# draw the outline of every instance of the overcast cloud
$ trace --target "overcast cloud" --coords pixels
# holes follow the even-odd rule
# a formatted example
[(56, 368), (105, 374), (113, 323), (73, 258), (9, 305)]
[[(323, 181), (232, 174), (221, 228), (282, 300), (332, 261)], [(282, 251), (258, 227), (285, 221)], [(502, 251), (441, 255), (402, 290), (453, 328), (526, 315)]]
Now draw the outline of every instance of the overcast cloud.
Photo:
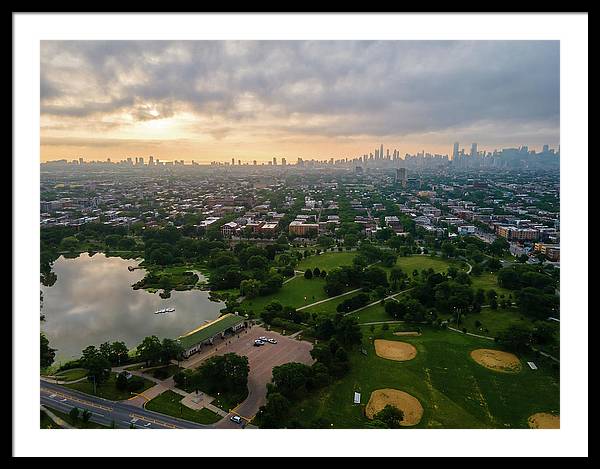
[(179, 123), (180, 138), (209, 137), (224, 143), (233, 136), (252, 135), (276, 138), (318, 137), (328, 139), (406, 139), (448, 143), (460, 137), (501, 146), (515, 144), (515, 135), (524, 144), (559, 143), (559, 41), (278, 41), (132, 41), (43, 41), (41, 48), (41, 87), (42, 139), (71, 137), (63, 128), (71, 129), (78, 136), (100, 138), (119, 137), (114, 132), (133, 128), (140, 123), (186, 116)]

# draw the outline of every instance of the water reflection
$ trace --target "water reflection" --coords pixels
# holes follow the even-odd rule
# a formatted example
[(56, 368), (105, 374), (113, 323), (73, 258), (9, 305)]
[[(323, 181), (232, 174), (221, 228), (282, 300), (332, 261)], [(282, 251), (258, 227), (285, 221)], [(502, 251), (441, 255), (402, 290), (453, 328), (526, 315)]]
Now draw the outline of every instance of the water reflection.
[[(130, 286), (145, 276), (145, 270), (128, 271), (128, 265), (137, 265), (139, 261), (122, 259), (98, 253), (91, 257), (85, 253), (74, 259), (66, 259), (62, 256), (52, 265), (58, 281), (51, 287), (40, 286), (43, 293), (43, 313), (46, 319), (41, 326), (48, 338), (51, 346), (58, 349), (56, 361), (64, 361), (80, 355), (82, 349), (89, 345), (98, 345), (105, 341), (123, 340), (130, 348), (136, 346), (145, 336), (156, 335), (161, 339), (165, 337), (174, 338), (198, 326), (206, 320), (216, 318), (225, 304), (209, 301), (207, 292), (195, 290), (191, 291), (172, 291), (169, 299), (161, 299), (157, 293), (153, 294), (143, 290), (133, 290)], [(175, 307), (174, 313), (154, 314), (157, 309)]]

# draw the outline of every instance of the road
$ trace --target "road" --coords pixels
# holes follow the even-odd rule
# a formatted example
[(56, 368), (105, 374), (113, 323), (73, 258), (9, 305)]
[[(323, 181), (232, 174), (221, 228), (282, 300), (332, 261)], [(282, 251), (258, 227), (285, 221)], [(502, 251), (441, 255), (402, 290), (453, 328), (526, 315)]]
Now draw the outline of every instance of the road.
[(75, 406), (82, 410), (86, 409), (92, 413), (91, 421), (110, 427), (113, 420), (117, 428), (129, 428), (133, 424), (134, 428), (145, 429), (158, 429), (173, 428), (200, 429), (215, 428), (211, 425), (203, 425), (157, 413), (122, 402), (111, 401), (76, 391), (60, 385), (40, 380), (40, 403), (48, 408), (67, 413)]

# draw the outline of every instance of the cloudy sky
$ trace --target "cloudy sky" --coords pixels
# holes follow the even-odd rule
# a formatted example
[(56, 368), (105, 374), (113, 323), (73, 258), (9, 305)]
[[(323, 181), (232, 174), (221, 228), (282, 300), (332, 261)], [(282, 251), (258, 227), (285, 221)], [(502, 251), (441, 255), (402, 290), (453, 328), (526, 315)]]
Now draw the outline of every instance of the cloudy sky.
[(355, 157), (369, 152), (381, 143), (404, 154), (420, 151), (449, 154), (454, 140), (467, 147), (477, 141), (481, 150), (528, 144), (530, 148), (559, 144), (559, 41), (174, 41), (42, 41), (40, 86), (41, 124), (41, 156), (43, 161), (61, 158), (110, 159), (152, 155), (162, 160), (179, 159), (200, 161), (240, 159), (247, 161), (286, 157), (291, 162), (298, 158)]

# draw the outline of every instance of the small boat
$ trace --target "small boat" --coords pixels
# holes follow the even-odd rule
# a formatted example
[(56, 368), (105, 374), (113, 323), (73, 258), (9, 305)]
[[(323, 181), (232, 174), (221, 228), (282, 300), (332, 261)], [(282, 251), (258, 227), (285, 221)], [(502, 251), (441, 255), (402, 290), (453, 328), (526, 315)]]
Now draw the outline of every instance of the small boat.
[(174, 312), (175, 310), (175, 308), (165, 308), (158, 310), (153, 314), (162, 314), (170, 312)]

